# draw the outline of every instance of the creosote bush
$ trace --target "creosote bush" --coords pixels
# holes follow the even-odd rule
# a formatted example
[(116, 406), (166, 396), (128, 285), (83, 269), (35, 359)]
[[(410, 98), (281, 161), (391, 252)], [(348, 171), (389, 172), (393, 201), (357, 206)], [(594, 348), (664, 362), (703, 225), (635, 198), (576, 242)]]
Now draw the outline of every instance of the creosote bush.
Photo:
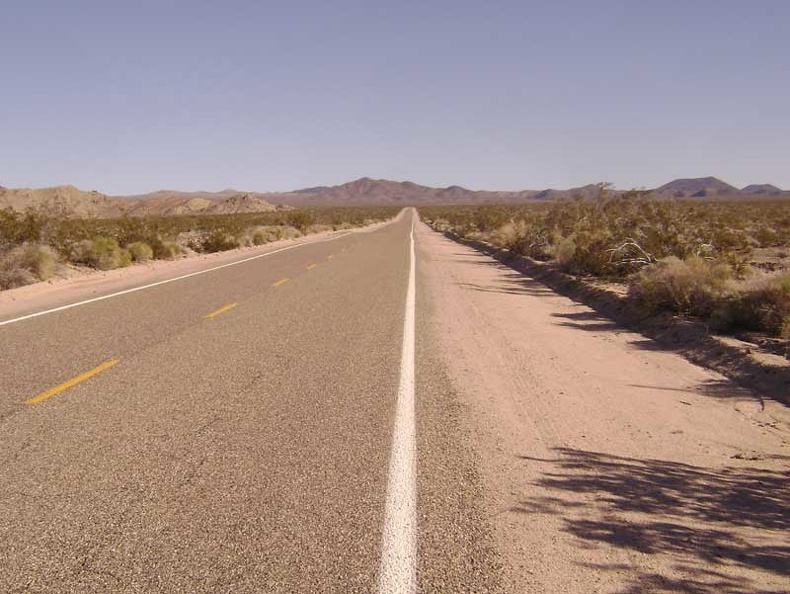
[(128, 244), (126, 247), (130, 255), (133, 262), (142, 263), (150, 261), (153, 257), (153, 250), (147, 243), (138, 241)]
[(790, 339), (790, 273), (770, 275), (753, 281), (747, 281), (741, 290), (733, 294), (718, 313), (717, 320), (721, 326), (730, 329), (740, 329), (762, 331), (774, 336)]
[(711, 315), (727, 293), (728, 283), (732, 277), (731, 269), (726, 264), (705, 260), (696, 256), (683, 260), (671, 256), (645, 267), (633, 276), (629, 285), (629, 295), (645, 310), (652, 313), (668, 311), (705, 317)]
[(721, 330), (752, 329), (790, 338), (790, 310), (787, 275), (766, 278), (752, 277), (751, 265), (770, 270), (778, 264), (762, 262), (753, 256), (755, 250), (771, 248), (782, 254), (790, 253), (790, 200), (762, 201), (716, 201), (660, 199), (638, 191), (614, 195), (601, 184), (597, 198), (511, 204), (496, 204), (477, 206), (432, 206), (420, 208), (421, 217), (438, 231), (451, 232), (462, 237), (487, 241), (518, 255), (549, 262), (558, 269), (572, 274), (598, 277), (629, 284), (629, 296), (647, 313), (671, 312), (702, 317)]
[(113, 238), (102, 236), (98, 236), (90, 240), (84, 240), (77, 245), (71, 255), (71, 261), (79, 264), (83, 264), (99, 270), (109, 270), (130, 265), (132, 261), (132, 257), (128, 250), (119, 247), (118, 242)]
[(16, 247), (6, 252), (0, 252), (0, 290), (12, 288), (51, 278), (54, 272), (56, 257), (52, 250), (46, 246), (34, 244), (25, 244)]

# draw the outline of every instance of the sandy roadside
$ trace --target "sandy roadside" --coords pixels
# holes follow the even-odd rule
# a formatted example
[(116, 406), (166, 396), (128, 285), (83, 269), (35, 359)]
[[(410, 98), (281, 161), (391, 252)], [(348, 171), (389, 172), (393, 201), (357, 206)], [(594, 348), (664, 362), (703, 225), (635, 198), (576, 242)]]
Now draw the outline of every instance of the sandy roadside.
[(420, 224), (417, 238), (429, 293), (436, 305), (435, 329), (451, 379), (462, 400), (479, 455), (487, 512), (508, 571), (511, 592), (628, 592), (759, 593), (787, 591), (790, 561), (787, 531), (790, 526), (790, 413), (786, 406), (739, 388), (719, 375), (657, 348), (655, 344), (467, 247), (461, 246)]

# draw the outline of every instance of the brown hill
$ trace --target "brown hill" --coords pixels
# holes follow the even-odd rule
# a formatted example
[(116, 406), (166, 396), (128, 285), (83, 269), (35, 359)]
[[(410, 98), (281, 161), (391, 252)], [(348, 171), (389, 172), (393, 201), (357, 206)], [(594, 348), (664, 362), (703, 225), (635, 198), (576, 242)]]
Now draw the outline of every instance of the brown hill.
[(279, 208), (263, 199), (264, 194), (256, 193), (243, 193), (232, 190), (224, 190), (220, 192), (182, 192), (170, 190), (165, 190), (146, 194), (119, 198), (128, 204), (127, 214), (131, 216), (146, 216), (150, 215), (163, 216), (193, 214), (225, 214), (249, 212), (262, 212), (275, 210)]
[(532, 198), (537, 192), (532, 191), (505, 192), (479, 191), (470, 190), (456, 185), (443, 188), (437, 188), (419, 185), (408, 181), (402, 182), (369, 178), (365, 177), (348, 183), (336, 186), (321, 186), (308, 188), (285, 194), (266, 195), (268, 199), (294, 206), (345, 205), (392, 205), (459, 204), (522, 201)]
[(741, 192), (745, 194), (755, 194), (775, 196), (780, 195), (784, 192), (781, 189), (771, 184), (751, 184), (741, 189)]
[(85, 191), (69, 185), (46, 188), (36, 189), (23, 188), (17, 189), (0, 188), (0, 208), (10, 208), (17, 211), (25, 211), (29, 209), (51, 213), (56, 213), (61, 216), (88, 218), (97, 217), (101, 218), (123, 216), (127, 208), (127, 203), (122, 200), (110, 197), (95, 191)]
[(239, 194), (217, 203), (207, 210), (212, 214), (227, 214), (257, 212), (265, 212), (277, 210), (278, 207), (252, 194)]
[(204, 210), (213, 206), (216, 202), (210, 199), (202, 197), (202, 193), (190, 193), (167, 191), (159, 191), (151, 194), (132, 198), (120, 198), (128, 204), (127, 214), (131, 216), (162, 215), (193, 214)]
[(726, 196), (731, 197), (739, 195), (741, 193), (739, 189), (715, 177), (705, 177), (701, 178), (686, 178), (678, 179), (663, 185), (652, 191), (656, 194), (677, 197), (721, 197)]

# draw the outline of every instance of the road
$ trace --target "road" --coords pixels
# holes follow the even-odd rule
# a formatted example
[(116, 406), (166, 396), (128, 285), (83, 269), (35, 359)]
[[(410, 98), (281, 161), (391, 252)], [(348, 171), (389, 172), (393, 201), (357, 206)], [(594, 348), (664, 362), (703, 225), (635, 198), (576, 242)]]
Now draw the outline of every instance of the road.
[[(227, 268), (6, 325), (0, 328), (0, 428), (0, 592), (374, 592), (379, 572), (391, 441), (400, 374), (403, 322), (410, 263), (410, 215), (374, 233), (354, 233), (329, 241), (317, 242)], [(451, 562), (457, 551), (430, 555), (429, 564), (449, 585), (480, 580)], [(32, 404), (26, 402), (65, 382), (113, 361), (114, 365), (75, 385)], [(430, 516), (420, 527), (438, 534), (458, 527), (441, 525)], [(438, 515), (458, 505), (454, 502), (437, 508)]]
[[(779, 495), (786, 488), (787, 418), (772, 404), (753, 411), (758, 396), (740, 393), (735, 407), (722, 394), (734, 387), (670, 354), (633, 347), (639, 338), (609, 327), (578, 306), (512, 274), (489, 259), (431, 232), (408, 209), (394, 222), (372, 231), (325, 238), (200, 274), (6, 324), (33, 309), (0, 314), (0, 592), (602, 592), (673, 591), (714, 592), (778, 591), (790, 553), (780, 537), (788, 512)], [(623, 511), (621, 497), (639, 490), (652, 494), (651, 506)], [(717, 502), (703, 496), (705, 482), (747, 500)], [(416, 287), (413, 323), (407, 311), (412, 262)], [(673, 493), (650, 476), (671, 474)], [(695, 512), (691, 529), (676, 516), (687, 510)], [(652, 525), (636, 513), (672, 517)], [(707, 515), (693, 497), (725, 512)], [(718, 399), (696, 388), (716, 382)]]

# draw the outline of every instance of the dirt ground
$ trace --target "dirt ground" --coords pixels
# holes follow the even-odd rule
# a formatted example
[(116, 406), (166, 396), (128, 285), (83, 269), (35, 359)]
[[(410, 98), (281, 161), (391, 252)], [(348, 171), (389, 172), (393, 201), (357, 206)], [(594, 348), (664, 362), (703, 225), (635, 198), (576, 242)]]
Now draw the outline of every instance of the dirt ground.
[(790, 581), (790, 472), (790, 410), (778, 402), (736, 386), (721, 375), (696, 366), (573, 301), (475, 251), (420, 225), (417, 237), (424, 278), (436, 309), (435, 330), (480, 460), (486, 511), (507, 569), (509, 592), (635, 592), (744, 593), (787, 592)]

